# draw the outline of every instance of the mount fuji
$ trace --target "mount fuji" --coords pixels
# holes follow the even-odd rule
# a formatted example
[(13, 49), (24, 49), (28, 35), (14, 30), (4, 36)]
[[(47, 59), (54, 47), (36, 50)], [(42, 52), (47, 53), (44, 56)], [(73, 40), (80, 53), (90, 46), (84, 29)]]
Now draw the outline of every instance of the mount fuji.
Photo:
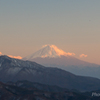
[(74, 57), (75, 54), (74, 53), (66, 52), (65, 52), (54, 45), (46, 45), (44, 46), (39, 50), (32, 54), (23, 58), (23, 60), (35, 61), (36, 62), (44, 66), (49, 67), (55, 67), (63, 69), (67, 71), (69, 71), (73, 73), (78, 75), (89, 76), (100, 78), (100, 65), (95, 64), (93, 63), (89, 63), (78, 59)]
[(41, 49), (31, 55), (28, 56), (22, 59), (24, 59), (31, 60), (38, 57), (45, 58), (47, 57), (52, 58), (58, 58), (62, 56), (67, 56), (76, 55), (73, 53), (68, 53), (70, 52), (67, 53), (60, 49), (54, 45), (44, 45)]

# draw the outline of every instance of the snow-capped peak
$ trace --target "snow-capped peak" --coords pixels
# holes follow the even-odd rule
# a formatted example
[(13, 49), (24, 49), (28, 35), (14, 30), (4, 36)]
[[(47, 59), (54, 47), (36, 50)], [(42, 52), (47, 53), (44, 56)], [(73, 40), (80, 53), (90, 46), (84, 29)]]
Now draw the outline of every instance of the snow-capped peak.
[(45, 57), (57, 57), (63, 55), (67, 55), (66, 52), (65, 52), (54, 45), (45, 45), (44, 47), (43, 45), (43, 50), (45, 50), (44, 54), (45, 52), (46, 54), (47, 55), (42, 55), (43, 59)]
[(66, 56), (70, 55), (68, 56), (75, 55), (74, 53), (68, 53), (70, 52), (67, 53), (60, 49), (54, 45), (44, 45), (41, 49), (31, 55), (28, 56), (23, 59), (28, 60), (33, 59), (39, 57), (43, 58), (47, 57), (54, 58), (52, 57), (56, 58), (62, 56)]

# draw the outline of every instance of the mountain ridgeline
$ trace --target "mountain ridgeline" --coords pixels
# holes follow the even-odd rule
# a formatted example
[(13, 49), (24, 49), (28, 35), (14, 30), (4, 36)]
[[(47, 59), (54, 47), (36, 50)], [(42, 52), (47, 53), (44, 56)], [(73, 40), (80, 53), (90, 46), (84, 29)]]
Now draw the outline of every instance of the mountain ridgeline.
[(96, 78), (88, 77), (86, 77), (75, 75), (67, 71), (65, 71), (61, 69), (49, 67), (45, 67), (34, 62), (29, 61), (25, 61), (17, 59), (11, 58), (7, 56), (0, 56), (0, 81), (5, 82), (11, 81), (14, 82), (18, 81), (25, 80), (33, 82), (37, 82), (43, 84), (51, 85), (55, 85), (63, 88), (72, 89), (76, 89), (82, 91), (88, 91), (100, 89), (100, 80)]
[[(100, 100), (100, 95), (99, 97), (93, 96), (92, 97), (92, 92), (78, 92), (80, 91), (75, 92), (71, 90), (71, 91), (63, 89), (58, 87), (54, 88), (53, 86), (46, 85), (35, 83), (30, 82), (26, 81), (18, 81), (16, 82), (10, 82), (5, 84), (1, 82), (0, 83), (0, 100)], [(57, 91), (59, 92), (55, 92), (55, 90)], [(53, 91), (53, 92), (51, 91), (52, 89)], [(97, 92), (100, 90), (96, 91)], [(42, 89), (41, 87), (42, 85)], [(60, 89), (60, 93), (59, 91)]]
[(93, 63), (89, 63), (78, 59), (74, 57), (74, 53), (67, 52), (67, 53), (60, 49), (54, 45), (46, 45), (44, 46), (39, 50), (32, 54), (23, 58), (23, 60), (35, 61), (36, 62), (44, 66), (49, 67), (55, 67), (68, 71), (77, 75), (88, 76), (95, 77), (100, 79), (100, 65), (95, 64)]

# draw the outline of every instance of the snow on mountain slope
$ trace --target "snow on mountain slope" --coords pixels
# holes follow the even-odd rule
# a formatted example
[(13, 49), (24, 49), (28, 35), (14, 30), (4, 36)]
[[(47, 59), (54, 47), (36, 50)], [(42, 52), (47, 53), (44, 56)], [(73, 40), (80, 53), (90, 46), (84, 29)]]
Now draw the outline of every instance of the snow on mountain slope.
[[(55, 86), (55, 85), (63, 88), (74, 89), (76, 89), (80, 91), (85, 91), (98, 90), (96, 89), (100, 88), (100, 79), (89, 77), (78, 76), (71, 73), (67, 71), (62, 70), (57, 68), (47, 67), (45, 67), (34, 62), (29, 61), (25, 61), (17, 59), (11, 58), (7, 56), (0, 56), (0, 66), (1, 64), (0, 71), (0, 81), (5, 82), (13, 81), (11, 82), (13, 82), (25, 80), (32, 82), (37, 82), (43, 84), (51, 85)], [(91, 85), (92, 82), (92, 87)], [(83, 87), (85, 86), (86, 88)]]
[(60, 49), (54, 45), (46, 45), (44, 46), (39, 50), (31, 55), (28, 56), (22, 59), (27, 60), (31, 60), (38, 57), (45, 58), (47, 57), (52, 58), (57, 58), (61, 56), (71, 56), (76, 54), (72, 53), (67, 52), (69, 53), (67, 53)]
[(25, 60), (34, 61), (44, 66), (49, 67), (55, 67), (60, 68), (73, 73), (77, 75), (90, 76), (100, 78), (100, 65), (99, 65), (92, 63), (86, 62), (78, 59), (73, 56), (74, 55), (76, 54), (72, 53), (67, 53), (62, 50), (58, 48), (54, 45), (46, 45), (44, 46), (39, 50), (31, 55), (27, 56), (24, 58), (22, 59)]
[(56, 67), (59, 66), (63, 66), (61, 65), (66, 66), (94, 66), (98, 67), (99, 65), (94, 64), (83, 61), (78, 59), (73, 56), (76, 54), (72, 53), (68, 52), (68, 53), (65, 52), (54, 45), (44, 45), (41, 49), (30, 55), (23, 58), (23, 60), (35, 61), (36, 62), (45, 66), (51, 66), (52, 64), (52, 67), (56, 65)]

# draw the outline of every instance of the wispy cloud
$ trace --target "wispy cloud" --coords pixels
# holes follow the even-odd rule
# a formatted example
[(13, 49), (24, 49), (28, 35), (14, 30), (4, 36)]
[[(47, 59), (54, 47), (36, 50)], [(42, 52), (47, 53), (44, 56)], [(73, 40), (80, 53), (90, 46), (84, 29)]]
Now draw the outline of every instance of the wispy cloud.
[(70, 56), (74, 56), (75, 54), (76, 53), (72, 53), (68, 52), (69, 53), (65, 53)]
[[(17, 56), (7, 55), (9, 57), (18, 59), (22, 59), (22, 57), (21, 56)], [(3, 55), (5, 55), (1, 53), (3, 52), (0, 52), (0, 55)]]
[(87, 55), (83, 54), (81, 54), (80, 57), (81, 58), (85, 57), (86, 59)]
[(20, 56), (18, 56), (6, 55), (12, 58), (21, 59), (23, 58)]
[(0, 54), (1, 55), (2, 55), (1, 51)]

